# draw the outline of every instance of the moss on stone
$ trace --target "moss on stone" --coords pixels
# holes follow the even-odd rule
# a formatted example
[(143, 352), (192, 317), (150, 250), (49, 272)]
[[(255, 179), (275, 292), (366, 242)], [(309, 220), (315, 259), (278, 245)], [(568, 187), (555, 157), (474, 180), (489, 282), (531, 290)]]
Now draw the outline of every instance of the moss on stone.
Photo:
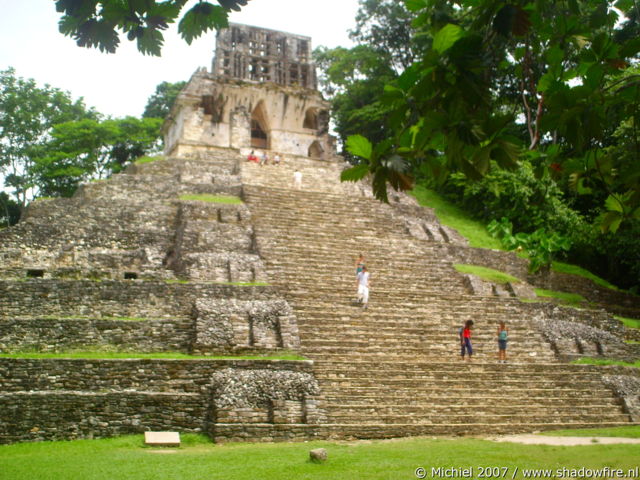
[(571, 306), (578, 306), (582, 304), (586, 304), (587, 300), (583, 296), (579, 294), (556, 291), (549, 290), (537, 288), (536, 287), (535, 292), (538, 297), (542, 297), (551, 298), (561, 301), (561, 302)]
[(239, 197), (233, 196), (216, 195), (208, 194), (184, 194), (180, 195), (179, 199), (185, 201), (198, 201), (210, 203), (235, 204), (242, 204), (243, 202)]
[(152, 156), (154, 157), (148, 156), (144, 156), (137, 159), (133, 164), (140, 165), (157, 161), (165, 160), (165, 156)]
[(188, 280), (180, 279), (169, 279), (165, 281), (168, 284), (191, 284), (193, 283), (211, 285), (219, 285), (240, 286), (244, 287), (263, 286), (271, 286), (266, 282), (231, 282), (209, 281)]
[(122, 352), (103, 350), (73, 350), (65, 352), (40, 352), (30, 351), (7, 353), (0, 353), (0, 358), (31, 359), (107, 359), (154, 359), (161, 360), (165, 359), (188, 360), (251, 360), (269, 360), (302, 361), (307, 359), (305, 357), (289, 351), (284, 351), (272, 354), (258, 355), (212, 355), (208, 356), (200, 355), (190, 355), (185, 353), (175, 352), (159, 352), (155, 353), (135, 352)]
[(489, 282), (501, 284), (512, 283), (519, 283), (522, 281), (515, 277), (500, 271), (482, 266), (462, 264), (455, 264), (454, 267), (458, 272), (462, 273), (471, 274)]
[(613, 317), (621, 321), (626, 327), (631, 328), (640, 329), (640, 319), (624, 318), (626, 317), (616, 316)]

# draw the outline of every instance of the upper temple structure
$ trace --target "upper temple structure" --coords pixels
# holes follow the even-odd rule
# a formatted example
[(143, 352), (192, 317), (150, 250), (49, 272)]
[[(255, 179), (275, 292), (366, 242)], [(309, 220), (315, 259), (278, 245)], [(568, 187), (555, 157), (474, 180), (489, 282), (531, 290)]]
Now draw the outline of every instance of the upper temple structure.
[(197, 70), (177, 99), (164, 125), (165, 153), (169, 155), (179, 155), (188, 151), (193, 144), (235, 148), (242, 151), (256, 149), (268, 150), (279, 154), (305, 156), (316, 159), (330, 160), (335, 158), (334, 140), (329, 134), (329, 105), (317, 90), (315, 67), (311, 59), (311, 39), (307, 37), (250, 26), (230, 24), (229, 28), (218, 32), (211, 74), (204, 69)]

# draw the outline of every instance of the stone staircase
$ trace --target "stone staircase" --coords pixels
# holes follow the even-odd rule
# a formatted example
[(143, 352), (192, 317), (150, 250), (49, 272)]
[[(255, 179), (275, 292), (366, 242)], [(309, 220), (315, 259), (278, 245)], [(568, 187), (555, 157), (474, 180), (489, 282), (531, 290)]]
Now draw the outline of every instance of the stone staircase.
[[(392, 206), (377, 202), (365, 184), (340, 183), (341, 164), (287, 156), (280, 166), (248, 164), (236, 150), (194, 147), (190, 156), (131, 166), (125, 174), (84, 186), (73, 198), (35, 202), (24, 221), (0, 235), (0, 353), (65, 352), (80, 349), (141, 353), (177, 352), (202, 355), (299, 352), (312, 361), (257, 360), (44, 359), (0, 358), (0, 443), (115, 435), (159, 429), (209, 433), (216, 440), (303, 440), (315, 438), (377, 438), (433, 434), (477, 434), (629, 424), (629, 416), (611, 390), (603, 385), (598, 367), (562, 364), (535, 324), (541, 305), (522, 303), (516, 298), (476, 295), (453, 267), (451, 251), (465, 252), (464, 239), (402, 195), (391, 194)], [(371, 303), (365, 312), (355, 302), (355, 257), (362, 252), (372, 274)], [(474, 362), (464, 363), (459, 360), (458, 329), (468, 319), (474, 320)], [(497, 364), (495, 333), (498, 321), (506, 321), (510, 329), (509, 364)], [(245, 204), (229, 204), (185, 199), (182, 194), (236, 195), (244, 197)], [(292, 183), (294, 170), (303, 171), (303, 188), (296, 191)], [(602, 312), (599, 322), (606, 325), (610, 318)]]
[[(325, 163), (315, 170), (304, 159), (302, 190), (293, 189), (290, 180), (296, 167), (292, 161), (279, 166), (242, 165), (243, 195), (252, 213), (257, 245), (271, 283), (285, 294), (297, 317), (302, 353), (315, 361), (314, 372), (321, 389), (320, 407), (325, 409), (328, 423), (318, 426), (316, 434), (342, 438), (376, 438), (412, 435), (500, 433), (546, 429), (625, 425), (631, 420), (611, 391), (602, 384), (601, 375), (595, 367), (559, 363), (549, 344), (531, 323), (529, 307), (516, 299), (469, 295), (462, 277), (442, 253), (441, 244), (457, 240), (454, 235), (427, 236), (432, 240), (417, 239), (391, 206), (378, 203), (359, 185), (338, 183), (338, 167)], [(355, 302), (355, 257), (363, 252), (371, 275), (370, 306), (365, 312)], [(473, 342), (476, 353), (472, 362), (460, 362), (457, 329), (468, 319), (475, 320)], [(499, 321), (506, 321), (510, 331), (509, 364), (497, 364), (495, 332)]]

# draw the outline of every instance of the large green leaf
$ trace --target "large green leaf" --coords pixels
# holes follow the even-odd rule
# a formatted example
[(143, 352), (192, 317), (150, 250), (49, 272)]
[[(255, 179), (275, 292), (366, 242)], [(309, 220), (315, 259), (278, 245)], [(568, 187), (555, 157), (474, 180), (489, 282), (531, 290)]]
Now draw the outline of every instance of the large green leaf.
[(346, 147), (347, 151), (356, 156), (369, 160), (371, 159), (373, 148), (371, 142), (366, 138), (361, 135), (352, 135), (347, 138)]
[(85, 47), (98, 47), (102, 52), (115, 53), (116, 49), (119, 44), (119, 38), (113, 24), (103, 20), (90, 19), (79, 25), (74, 37), (78, 46)]
[(416, 12), (426, 7), (427, 5), (427, 1), (425, 0), (404, 0), (405, 5), (408, 10), (412, 12)]
[(247, 4), (248, 0), (218, 0), (218, 2), (221, 6), (227, 10), (241, 11), (241, 6), (243, 6)]
[(624, 209), (622, 204), (619, 199), (615, 196), (614, 195), (610, 195), (605, 201), (605, 206), (609, 212), (617, 212), (621, 214), (623, 213)]
[(341, 181), (351, 181), (355, 182), (360, 180), (366, 176), (369, 172), (369, 164), (363, 163), (347, 169), (346, 169), (341, 172)]
[(156, 56), (161, 56), (161, 49), (164, 40), (161, 32), (153, 28), (142, 28), (142, 34), (138, 36), (137, 43), (139, 51), (144, 54), (148, 54)]
[(622, 214), (616, 211), (610, 211), (603, 216), (600, 223), (601, 231), (604, 233), (609, 232), (615, 233), (618, 229), (623, 219)]
[(437, 32), (433, 40), (433, 49), (441, 54), (453, 46), (458, 40), (464, 36), (464, 30), (457, 25), (451, 24), (447, 24)]
[(195, 39), (207, 31), (216, 28), (224, 28), (228, 27), (227, 12), (222, 6), (215, 6), (208, 2), (202, 2), (197, 4), (184, 15), (178, 26), (178, 30), (184, 40), (189, 44)]

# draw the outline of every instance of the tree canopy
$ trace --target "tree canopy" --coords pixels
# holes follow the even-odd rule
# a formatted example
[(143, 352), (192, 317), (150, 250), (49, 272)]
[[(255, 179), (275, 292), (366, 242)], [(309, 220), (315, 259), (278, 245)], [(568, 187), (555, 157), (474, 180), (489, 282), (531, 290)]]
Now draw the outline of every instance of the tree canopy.
[[(640, 38), (627, 34), (637, 28), (638, 8), (633, 2), (622, 0), (614, 3), (598, 0), (576, 0), (555, 2), (523, 1), (507, 4), (490, 0), (437, 1), (405, 0), (406, 8), (416, 14), (414, 36), (429, 37), (420, 55), (396, 80), (385, 85), (382, 103), (390, 108), (387, 125), (391, 140), (368, 145), (365, 138), (352, 139), (351, 143), (368, 168), (354, 168), (345, 174), (345, 179), (356, 179), (369, 172), (373, 175), (376, 195), (384, 200), (387, 182), (397, 189), (411, 186), (407, 173), (414, 171), (442, 178), (442, 172), (461, 171), (470, 179), (481, 179), (494, 164), (504, 168), (515, 168), (524, 157), (534, 164), (537, 177), (565, 175), (579, 194), (594, 194), (594, 185), (607, 194), (604, 203), (606, 212), (601, 219), (602, 229), (615, 231), (624, 219), (640, 218), (640, 144), (637, 139), (637, 114), (640, 109), (640, 77), (632, 67), (640, 50)], [(616, 139), (625, 130), (632, 133), (625, 157), (615, 153)]]
[(217, 0), (216, 4), (200, 0), (180, 17), (187, 4), (187, 0), (168, 0), (164, 1), (146, 0), (56, 0), (56, 10), (63, 15), (58, 23), (60, 32), (73, 38), (79, 46), (99, 48), (101, 52), (115, 53), (120, 43), (119, 32), (126, 34), (128, 40), (136, 41), (138, 50), (144, 54), (159, 56), (164, 42), (163, 31), (179, 19), (178, 31), (183, 39), (189, 44), (208, 30), (228, 27), (228, 13), (232, 10), (239, 11), (249, 0)]
[(17, 210), (24, 209), (28, 202), (40, 196), (71, 196), (80, 182), (106, 177), (121, 170), (129, 163), (147, 153), (157, 151), (160, 145), (160, 127), (163, 119), (126, 117), (121, 119), (105, 118), (93, 109), (88, 109), (81, 99), (73, 101), (68, 93), (46, 85), (41, 88), (31, 79), (26, 80), (16, 76), (13, 68), (0, 73), (0, 173), (4, 178), (5, 187), (10, 187), (12, 198), (7, 195), (0, 196), (0, 223), (15, 223)]
[(147, 118), (152, 117), (160, 118), (164, 119), (170, 111), (176, 98), (187, 82), (183, 81), (173, 83), (165, 81), (156, 86), (155, 92), (149, 98), (143, 114), (142, 116)]
[(46, 85), (41, 88), (31, 79), (26, 80), (15, 75), (15, 70), (10, 69), (0, 72), (0, 171), (5, 177), (5, 186), (11, 188), (15, 199), (22, 208), (38, 193), (33, 170), (38, 158), (42, 157), (46, 152), (51, 130), (55, 124), (87, 118), (96, 118), (97, 112), (87, 109), (82, 100), (73, 101), (68, 93)]
[[(357, 180), (370, 174), (376, 196), (385, 201), (388, 187), (409, 190), (416, 182), (433, 188), (487, 223), (495, 221), (493, 230), (507, 245), (524, 247), (537, 269), (558, 256), (586, 267), (622, 286), (640, 288), (640, 141), (637, 116), (640, 111), (640, 29), (638, 4), (631, 1), (572, 0), (553, 2), (522, 0), (508, 3), (491, 0), (405, 0), (397, 3), (386, 0), (361, 0), (353, 37), (358, 43), (353, 49), (316, 49), (316, 60), (321, 70), (321, 84), (332, 103), (336, 128), (355, 166), (343, 172), (343, 180)], [(394, 52), (396, 39), (405, 38), (405, 57)], [(399, 16), (394, 9), (405, 10)]]
[(157, 118), (143, 118), (128, 117), (121, 119), (108, 119), (102, 120), (86, 119), (58, 124), (53, 127), (46, 154), (36, 160), (33, 171), (40, 195), (47, 196), (71, 196), (81, 181), (107, 178), (112, 174), (120, 171), (128, 164), (150, 151), (157, 150), (160, 141), (159, 132), (162, 120)]

